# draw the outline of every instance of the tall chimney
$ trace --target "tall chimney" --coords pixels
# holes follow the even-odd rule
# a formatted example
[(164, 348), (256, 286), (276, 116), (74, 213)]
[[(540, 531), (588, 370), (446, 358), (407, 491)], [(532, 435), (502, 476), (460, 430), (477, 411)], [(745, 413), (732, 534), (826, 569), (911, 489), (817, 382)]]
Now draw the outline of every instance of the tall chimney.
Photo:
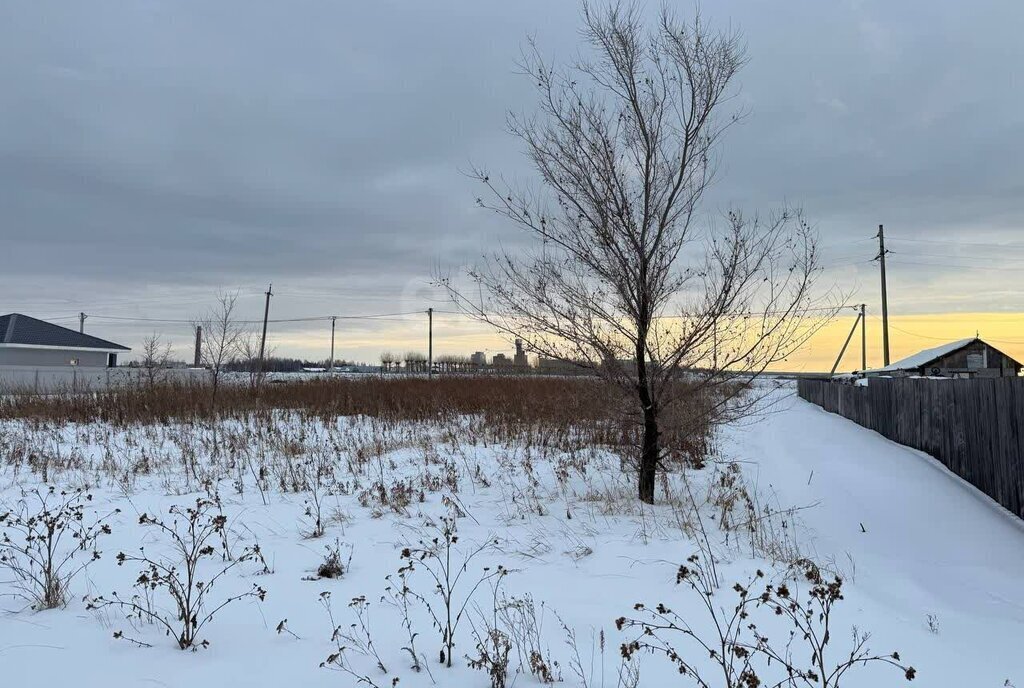
[(197, 324), (196, 329), (195, 343), (194, 360), (194, 367), (200, 367), (202, 359), (201, 353), (202, 349), (202, 326)]

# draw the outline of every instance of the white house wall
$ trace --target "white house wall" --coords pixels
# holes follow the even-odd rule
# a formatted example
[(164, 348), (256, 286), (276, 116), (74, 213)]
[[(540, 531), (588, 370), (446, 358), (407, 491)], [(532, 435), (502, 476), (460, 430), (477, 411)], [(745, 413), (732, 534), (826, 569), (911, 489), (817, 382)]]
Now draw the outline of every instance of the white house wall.
[[(7, 347), (0, 345), (0, 366), (69, 366), (76, 365), (80, 367), (106, 367), (108, 354), (104, 351), (89, 351), (49, 348)], [(77, 360), (77, 364), (73, 364), (72, 360)]]
[[(147, 379), (146, 370), (138, 368), (121, 368), (62, 366), (22, 366), (0, 365), (0, 393), (48, 393), (64, 391), (78, 391), (101, 390), (111, 386), (130, 384), (144, 384)], [(202, 381), (208, 377), (208, 371), (201, 369), (169, 369), (157, 371), (157, 378), (161, 380), (185, 381), (189, 380)]]

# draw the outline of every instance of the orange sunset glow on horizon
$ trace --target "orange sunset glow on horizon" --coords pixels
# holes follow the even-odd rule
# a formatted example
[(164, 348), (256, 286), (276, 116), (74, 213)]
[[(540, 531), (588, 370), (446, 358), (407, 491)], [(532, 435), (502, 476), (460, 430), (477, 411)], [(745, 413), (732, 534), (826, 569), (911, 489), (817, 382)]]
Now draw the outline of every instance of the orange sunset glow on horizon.
[[(890, 315), (890, 356), (892, 361), (941, 344), (978, 335), (997, 349), (1018, 360), (1024, 360), (1024, 313), (938, 313), (934, 314)], [(336, 357), (373, 364), (378, 362), (382, 351), (403, 354), (408, 351), (426, 352), (427, 343), (426, 318), (377, 329), (360, 326), (338, 330)], [(453, 355), (467, 356), (476, 351), (485, 351), (489, 356), (499, 352), (512, 353), (512, 344), (485, 325), (459, 316), (434, 315), (434, 356)], [(821, 328), (800, 351), (785, 361), (772, 366), (770, 370), (794, 372), (826, 372), (831, 369), (855, 320), (854, 315), (841, 315)], [(329, 329), (271, 334), (270, 339), (283, 350), (293, 351), (310, 359), (323, 358), (329, 345)], [(867, 318), (867, 362), (869, 368), (882, 366), (882, 319), (869, 311)], [(836, 371), (847, 372), (861, 368), (861, 334), (859, 324)]]

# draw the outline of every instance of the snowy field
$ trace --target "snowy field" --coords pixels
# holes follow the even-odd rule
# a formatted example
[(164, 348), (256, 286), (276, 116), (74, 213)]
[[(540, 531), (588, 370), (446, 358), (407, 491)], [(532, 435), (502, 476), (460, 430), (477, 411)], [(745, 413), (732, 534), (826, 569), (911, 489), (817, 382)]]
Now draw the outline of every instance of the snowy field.
[[(507, 686), (541, 685), (545, 679), (588, 688), (697, 685), (664, 656), (640, 651), (623, 664), (619, 646), (637, 637), (637, 628), (617, 629), (616, 618), (648, 619), (635, 603), (666, 604), (709, 641), (713, 625), (699, 595), (677, 579), (678, 566), (696, 553), (721, 584), (710, 604), (727, 616), (738, 598), (732, 584), (747, 583), (759, 568), (767, 575), (750, 589), (784, 583), (799, 597), (810, 588), (799, 562), (815, 561), (825, 580), (840, 574), (844, 598), (832, 612), (828, 661), (842, 662), (856, 628), (874, 655), (898, 651), (902, 663), (916, 668), (915, 685), (957, 688), (1024, 687), (1024, 525), (927, 458), (780, 391), (773, 393), (773, 409), (755, 421), (721, 431), (711, 460), (703, 469), (676, 470), (659, 487), (659, 505), (642, 508), (634, 497), (634, 478), (615, 457), (599, 449), (496, 436), (469, 417), (456, 424), (389, 424), (369, 419), (340, 419), (332, 425), (285, 416), (269, 427), (234, 421), (215, 426), (169, 424), (124, 430), (97, 424), (57, 428), (10, 421), (0, 426), (0, 501), (10, 510), (45, 477), (63, 489), (85, 487), (94, 497), (84, 507), (83, 524), (118, 509), (97, 541), (102, 556), (71, 581), (66, 607), (36, 612), (18, 596), (0, 597), (0, 685), (13, 686), (462, 686), (492, 686), (488, 670), (470, 667), (492, 625), (509, 638)], [(168, 511), (207, 499), (203, 524), (226, 517), (197, 568), (197, 580), (215, 580), (200, 618), (231, 596), (257, 591), (223, 607), (198, 632), (196, 651), (182, 651), (150, 613), (178, 623), (167, 587), (139, 588), (140, 556), (185, 571), (154, 518), (187, 535), (185, 519)], [(447, 615), (431, 574), (447, 563), (458, 582), (450, 586), (455, 627), (451, 669), (438, 662), (445, 643), (430, 613), (445, 627)], [(906, 685), (903, 671), (886, 663), (853, 667), (840, 682), (849, 688)], [(692, 638), (669, 635), (679, 652), (707, 674), (709, 687), (727, 685)], [(751, 619), (780, 646), (790, 630), (765, 608), (751, 610)], [(340, 553), (335, 579), (317, 575), (331, 548)], [(140, 620), (113, 602), (115, 593), (148, 611)], [(16, 593), (13, 573), (0, 571), (0, 593)], [(449, 557), (444, 545), (445, 523), (458, 532)], [(262, 557), (245, 557), (257, 543)], [(797, 638), (792, 655), (806, 653)]]

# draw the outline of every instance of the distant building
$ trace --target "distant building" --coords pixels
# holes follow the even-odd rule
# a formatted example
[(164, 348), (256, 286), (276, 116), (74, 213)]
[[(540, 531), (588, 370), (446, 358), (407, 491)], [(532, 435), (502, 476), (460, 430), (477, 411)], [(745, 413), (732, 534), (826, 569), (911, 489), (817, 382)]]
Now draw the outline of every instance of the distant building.
[(127, 347), (70, 329), (21, 314), (0, 315), (0, 365), (7, 366), (57, 367), (64, 366), (89, 367), (116, 367), (118, 353), (131, 351)]
[(566, 375), (580, 375), (587, 374), (591, 371), (585, 364), (551, 358), (541, 357), (537, 361), (537, 368), (539, 372), (547, 374)]
[(528, 367), (528, 360), (527, 355), (524, 349), (523, 342), (521, 339), (517, 338), (515, 341), (516, 352), (514, 356), (514, 366), (523, 368)]
[(514, 363), (509, 357), (502, 353), (497, 353), (492, 358), (492, 366), (497, 367), (503, 367), (510, 366)]
[(922, 351), (881, 368), (862, 371), (866, 377), (883, 376), (901, 377), (918, 376), (961, 378), (988, 377), (1014, 377), (1019, 375), (1023, 366), (1021, 362), (1015, 360), (979, 338), (970, 338), (952, 342)]
[(483, 351), (478, 351), (471, 354), (470, 361), (473, 366), (479, 367), (483, 367), (487, 365), (487, 360), (486, 355)]

